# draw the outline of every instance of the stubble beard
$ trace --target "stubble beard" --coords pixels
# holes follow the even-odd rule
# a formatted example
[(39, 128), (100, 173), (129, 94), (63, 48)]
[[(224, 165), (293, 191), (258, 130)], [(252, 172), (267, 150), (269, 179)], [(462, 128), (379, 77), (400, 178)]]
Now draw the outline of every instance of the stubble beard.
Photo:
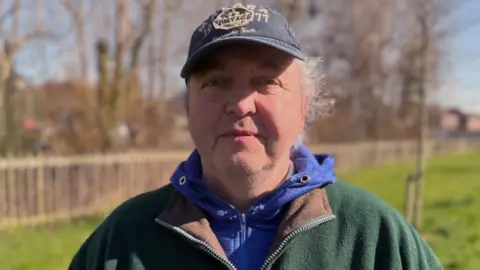
[(238, 183), (239, 181), (244, 182), (238, 184), (246, 184), (249, 189), (253, 189), (256, 186), (260, 185), (264, 181), (268, 179), (261, 179), (262, 173), (271, 170), (274, 166), (273, 162), (271, 162), (261, 165), (254, 166), (250, 166), (242, 162), (239, 162), (227, 168), (227, 174), (234, 179), (231, 179)]

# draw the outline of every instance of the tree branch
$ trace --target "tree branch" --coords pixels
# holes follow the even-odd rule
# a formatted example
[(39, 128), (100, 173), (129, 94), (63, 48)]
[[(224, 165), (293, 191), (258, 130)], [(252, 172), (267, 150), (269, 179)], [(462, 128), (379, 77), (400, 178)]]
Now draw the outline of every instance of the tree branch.
[(142, 14), (144, 18), (142, 28), (139, 34), (135, 40), (132, 49), (132, 53), (130, 66), (130, 70), (133, 70), (137, 68), (140, 51), (145, 39), (151, 31), (152, 27), (153, 16), (155, 8), (155, 0), (149, 0), (148, 2), (142, 1)]

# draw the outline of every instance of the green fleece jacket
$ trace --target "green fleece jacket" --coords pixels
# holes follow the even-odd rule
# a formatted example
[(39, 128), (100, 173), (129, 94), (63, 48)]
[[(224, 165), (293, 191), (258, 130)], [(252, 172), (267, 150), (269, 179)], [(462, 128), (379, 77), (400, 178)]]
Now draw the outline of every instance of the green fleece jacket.
[[(314, 191), (294, 200), (290, 205), (280, 226), (276, 240), (270, 249), (270, 253), (262, 269), (389, 269), (444, 269), (430, 248), (413, 228), (399, 213), (378, 197), (364, 190), (338, 180), (336, 183)], [(226, 257), (210, 226), (204, 212), (176, 192), (172, 186), (168, 185), (160, 189), (139, 195), (127, 201), (114, 210), (81, 247), (68, 268), (72, 270), (128, 269), (132, 270), (175, 269), (235, 269)]]

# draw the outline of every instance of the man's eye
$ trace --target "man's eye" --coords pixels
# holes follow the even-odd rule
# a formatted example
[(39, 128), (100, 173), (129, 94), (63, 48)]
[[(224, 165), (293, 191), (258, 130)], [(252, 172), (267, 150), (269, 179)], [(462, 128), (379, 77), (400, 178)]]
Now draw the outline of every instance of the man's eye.
[(262, 79), (258, 79), (257, 82), (259, 85), (266, 86), (276, 86), (281, 85), (279, 81), (275, 78), (260, 78)]
[(221, 81), (223, 80), (215, 79), (209, 79), (211, 80), (207, 80), (202, 86), (202, 88), (211, 87), (217, 87), (221, 86), (223, 82)]

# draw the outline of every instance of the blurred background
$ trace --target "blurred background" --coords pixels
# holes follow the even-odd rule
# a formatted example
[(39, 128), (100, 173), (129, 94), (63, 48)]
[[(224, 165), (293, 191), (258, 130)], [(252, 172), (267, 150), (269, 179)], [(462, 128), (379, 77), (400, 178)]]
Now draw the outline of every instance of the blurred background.
[[(179, 73), (187, 52), (192, 31), (217, 8), (237, 2), (221, 0), (0, 0), (0, 270), (65, 269), (82, 242), (113, 208), (130, 197), (166, 185), (171, 172), (189, 153), (193, 146), (187, 131), (183, 100), (185, 85)], [(334, 154), (339, 178), (368, 189), (383, 198), (405, 216), (429, 243), (447, 269), (480, 269), (480, 97), (480, 0), (261, 0), (245, 3), (274, 6), (287, 17), (308, 55), (322, 57), (325, 86), (336, 101), (330, 116), (317, 120), (310, 129), (308, 144), (314, 152)]]

